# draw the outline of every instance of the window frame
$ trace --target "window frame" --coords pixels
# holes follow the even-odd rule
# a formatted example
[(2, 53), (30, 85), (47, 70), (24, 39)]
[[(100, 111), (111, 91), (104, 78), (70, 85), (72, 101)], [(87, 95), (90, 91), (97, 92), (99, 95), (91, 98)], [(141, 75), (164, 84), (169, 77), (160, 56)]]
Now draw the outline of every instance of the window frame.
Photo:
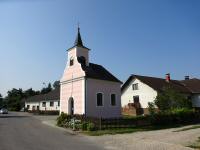
[(139, 95), (135, 95), (134, 97), (133, 95), (133, 103), (135, 103), (134, 98), (138, 97), (138, 102), (136, 103), (140, 103), (140, 99)]
[[(52, 107), (54, 107), (54, 102), (55, 101), (50, 101), (50, 102), (49, 106)], [(53, 105), (51, 105), (52, 103)]]
[(138, 87), (139, 84), (138, 83), (134, 83), (133, 85), (132, 83), (132, 90), (139, 90), (139, 85)]
[[(97, 92), (96, 95), (96, 107), (104, 107), (104, 93), (102, 92)], [(102, 94), (102, 105), (100, 106), (98, 106), (98, 102), (97, 104), (98, 98), (97, 96), (98, 94)]]
[[(116, 98), (117, 100), (117, 95), (115, 93), (111, 93), (110, 96), (110, 106), (112, 107), (116, 107), (117, 105)], [(116, 96), (115, 97), (115, 105), (112, 105), (112, 95)]]
[(46, 107), (46, 102), (42, 102), (42, 107)]
[(73, 66), (74, 64), (74, 58), (72, 56), (69, 61), (69, 66)]

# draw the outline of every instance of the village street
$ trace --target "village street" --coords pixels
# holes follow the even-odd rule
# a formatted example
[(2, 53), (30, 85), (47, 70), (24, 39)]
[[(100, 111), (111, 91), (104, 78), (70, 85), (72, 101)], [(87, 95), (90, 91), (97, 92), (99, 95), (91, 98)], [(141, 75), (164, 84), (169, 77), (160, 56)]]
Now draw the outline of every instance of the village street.
[(97, 150), (101, 150), (98, 145), (93, 143), (86, 139), (81, 137), (72, 135), (64, 130), (59, 129), (48, 126), (42, 123), (40, 120), (33, 116), (26, 113), (20, 113), (12, 112), (7, 115), (0, 115), (0, 150), (93, 150), (93, 149)]
[(20, 113), (12, 112), (7, 115), (0, 115), (0, 150), (67, 150), (82, 150), (86, 149), (97, 150), (105, 149), (112, 150), (172, 150), (190, 150), (193, 148), (186, 147), (196, 141), (200, 135), (200, 128), (177, 132), (173, 132), (185, 128), (191, 127), (192, 126), (187, 126), (180, 128), (176, 128), (161, 130), (153, 131), (139, 132), (128, 134), (109, 135), (97, 136), (87, 136), (80, 134), (72, 134), (68, 130), (61, 128), (55, 126), (55, 120), (57, 116), (34, 116), (30, 114), (26, 113)]

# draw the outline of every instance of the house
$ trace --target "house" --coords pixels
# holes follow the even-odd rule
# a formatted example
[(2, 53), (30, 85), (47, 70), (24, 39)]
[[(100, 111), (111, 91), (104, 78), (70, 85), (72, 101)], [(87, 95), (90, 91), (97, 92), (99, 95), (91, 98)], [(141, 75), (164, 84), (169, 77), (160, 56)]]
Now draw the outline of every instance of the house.
[(189, 76), (185, 76), (185, 80), (181, 81), (182, 84), (190, 90), (191, 94), (192, 105), (196, 110), (200, 110), (200, 80), (196, 78), (190, 79)]
[(89, 55), (90, 49), (84, 46), (81, 37), (80, 33), (80, 29), (78, 28), (77, 36), (73, 47), (69, 48), (67, 51), (68, 59), (64, 73), (60, 81), (60, 88), (61, 86), (60, 95), (60, 111), (69, 114), (79, 114), (84, 115), (88, 117), (99, 117), (106, 118), (121, 117), (121, 86), (122, 82), (119, 80), (101, 65), (90, 63), (90, 59)]
[(191, 96), (191, 90), (182, 83), (189, 84), (188, 82), (183, 81), (183, 82), (176, 80), (171, 80), (170, 78), (170, 74), (166, 74), (166, 79), (159, 78), (153, 77), (144, 76), (136, 75), (131, 75), (123, 85), (121, 89), (122, 93), (121, 100), (122, 98), (122, 107), (124, 108), (128, 107), (128, 104), (135, 104), (137, 107), (134, 108), (138, 109), (142, 108), (143, 112), (141, 113), (148, 113), (148, 108), (147, 110), (148, 104), (148, 102), (153, 102), (155, 99), (158, 93), (159, 92), (164, 91), (162, 90), (166, 87), (169, 87), (187, 96)]
[(46, 94), (42, 94), (33, 96), (25, 100), (25, 108), (30, 111), (38, 110), (45, 111), (59, 111), (60, 109), (60, 88), (58, 88)]

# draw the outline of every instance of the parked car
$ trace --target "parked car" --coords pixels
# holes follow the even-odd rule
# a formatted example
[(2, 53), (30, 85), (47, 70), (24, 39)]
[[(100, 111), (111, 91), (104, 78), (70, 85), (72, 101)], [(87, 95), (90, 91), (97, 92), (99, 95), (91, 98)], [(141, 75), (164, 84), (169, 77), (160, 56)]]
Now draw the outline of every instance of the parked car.
[(0, 114), (8, 114), (8, 110), (6, 108), (2, 108), (0, 111)]

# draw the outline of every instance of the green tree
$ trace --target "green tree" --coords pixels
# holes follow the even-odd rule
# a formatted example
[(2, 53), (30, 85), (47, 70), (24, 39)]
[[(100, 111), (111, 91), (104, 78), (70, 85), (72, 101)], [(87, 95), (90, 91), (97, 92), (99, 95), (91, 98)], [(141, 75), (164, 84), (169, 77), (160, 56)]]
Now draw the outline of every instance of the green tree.
[(60, 81), (55, 81), (53, 84), (54, 89), (56, 89), (60, 87)]
[(175, 109), (184, 108), (192, 108), (192, 105), (191, 100), (190, 100), (184, 95), (178, 92), (171, 88), (164, 88), (164, 90), (162, 92), (158, 93), (158, 94), (154, 102), (157, 107), (158, 107), (160, 111), (166, 111)]
[(27, 98), (35, 95), (39, 95), (40, 93), (40, 91), (35, 91), (31, 88), (24, 91), (24, 97)]
[(7, 92), (9, 94), (5, 97), (5, 101), (7, 102), (8, 109), (14, 111), (19, 111), (22, 107), (21, 101), (24, 97), (24, 93), (23, 93), (22, 89), (17, 89), (13, 88), (12, 90)]
[(156, 108), (154, 102), (148, 102), (148, 107), (149, 113), (150, 115), (154, 115), (156, 112)]
[(41, 92), (41, 94), (46, 94), (50, 92), (51, 90), (52, 92), (52, 87), (50, 82), (47, 87), (42, 89)]
[(3, 107), (3, 98), (1, 94), (0, 95), (0, 108)]

